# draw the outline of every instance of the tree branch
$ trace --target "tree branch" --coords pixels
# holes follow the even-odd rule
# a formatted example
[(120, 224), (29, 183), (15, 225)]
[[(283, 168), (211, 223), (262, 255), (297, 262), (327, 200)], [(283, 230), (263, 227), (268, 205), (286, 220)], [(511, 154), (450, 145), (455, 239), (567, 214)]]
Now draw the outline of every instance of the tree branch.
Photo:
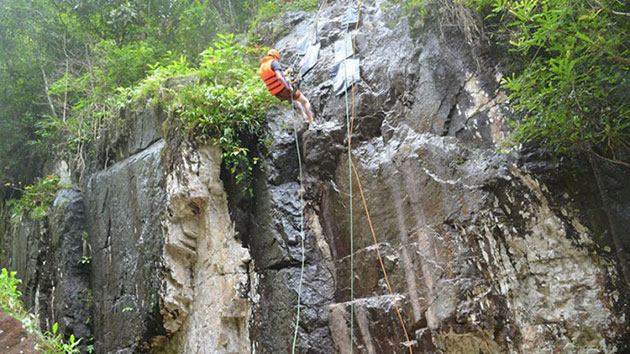
[(630, 13), (615, 11), (616, 10), (611, 10), (612, 13), (616, 15), (628, 17), (630, 17)]
[(40, 62), (40, 65), (39, 65), (43, 78), (45, 86), (45, 91), (48, 103), (52, 113), (52, 115), (56, 120), (58, 117), (56, 113), (55, 108), (49, 93), (49, 85), (47, 77), (44, 69), (42, 64)]
[(603, 156), (599, 154), (592, 150), (590, 150), (590, 152), (601, 159), (602, 159), (608, 162), (622, 166), (624, 166), (630, 168), (630, 164), (623, 161), (618, 160), (614, 159), (610, 159)]

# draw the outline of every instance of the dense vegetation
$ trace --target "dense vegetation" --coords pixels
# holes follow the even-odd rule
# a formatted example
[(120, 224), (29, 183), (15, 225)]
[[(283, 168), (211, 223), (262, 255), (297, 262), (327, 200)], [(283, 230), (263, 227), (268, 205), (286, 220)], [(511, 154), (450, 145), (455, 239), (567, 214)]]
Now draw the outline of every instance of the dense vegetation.
[[(17, 189), (18, 182), (32, 182), (41, 170), (41, 163), (52, 155), (65, 154), (76, 169), (83, 168), (86, 145), (100, 126), (130, 103), (130, 97), (173, 76), (198, 75), (204, 82), (218, 85), (210, 92), (205, 88), (190, 89), (176, 100), (190, 120), (195, 114), (206, 115), (207, 122), (214, 124), (202, 107), (184, 107), (184, 99), (197, 102), (216, 96), (224, 85), (224, 107), (234, 107), (233, 102), (244, 99), (253, 110), (260, 98), (244, 98), (245, 90), (235, 86), (254, 84), (242, 76), (252, 67), (251, 50), (245, 45), (247, 32), (255, 34), (254, 25), (287, 9), (314, 9), (317, 2), (313, 0), (298, 0), (292, 3), (282, 3), (277, 0), (213, 0), (150, 0), (5, 0), (0, 3), (0, 82), (4, 83), (0, 91), (0, 178), (4, 189), (0, 197)], [(221, 143), (224, 148), (230, 141), (236, 144), (238, 131), (226, 130), (225, 122), (220, 126), (210, 128), (207, 124), (204, 131), (227, 136)], [(234, 122), (248, 113), (241, 104), (230, 114), (231, 128), (245, 128)], [(224, 69), (240, 71), (235, 77), (241, 82), (228, 83), (231, 74), (217, 79), (208, 77)], [(219, 48), (211, 44), (225, 45), (226, 38), (219, 38), (219, 33), (236, 33), (227, 47)], [(227, 64), (228, 57), (220, 57), (225, 50), (239, 56), (236, 65)], [(235, 144), (229, 153), (233, 156), (243, 153)], [(226, 62), (216, 64), (213, 60), (222, 59)]]
[[(273, 101), (264, 84), (259, 78), (256, 70), (259, 59), (265, 49), (258, 49), (235, 43), (233, 35), (219, 35), (219, 39), (209, 48), (201, 53), (199, 64), (192, 66), (183, 56), (167, 65), (156, 64), (148, 75), (134, 87), (118, 89), (118, 94), (113, 96), (114, 107), (146, 102), (150, 104), (157, 99), (177, 121), (171, 122), (192, 138), (204, 140), (211, 136), (223, 152), (223, 162), (237, 182), (248, 188), (248, 179), (259, 158), (250, 155), (249, 149), (243, 141), (244, 137), (257, 139), (256, 143), (262, 143), (264, 139), (262, 128), (266, 112)], [(168, 88), (167, 80), (178, 79), (193, 82), (174, 88)]]
[(14, 219), (17, 219), (27, 214), (34, 220), (41, 220), (47, 213), (60, 187), (59, 178), (54, 175), (49, 175), (44, 178), (37, 178), (33, 184), (25, 187), (20, 198), (12, 199), (8, 201), (7, 205), (12, 208), (13, 212), (10, 216)]
[(516, 142), (541, 145), (561, 154), (573, 155), (577, 152), (593, 153), (622, 164), (627, 164), (630, 141), (630, 32), (630, 2), (614, 0), (473, 0), (485, 16), (486, 30), (498, 46), (510, 52), (512, 72), (505, 80), (504, 85), (509, 91), (512, 105), (518, 116), (514, 138)]
[[(52, 157), (63, 156), (77, 172), (84, 168), (91, 141), (99, 134), (99, 128), (113, 124), (123, 125), (121, 110), (144, 110), (146, 105), (158, 105), (169, 113), (170, 130), (197, 140), (213, 139), (222, 148), (225, 166), (238, 182), (246, 182), (259, 159), (248, 150), (252, 143), (263, 143), (262, 125), (266, 111), (272, 99), (256, 72), (260, 57), (266, 49), (260, 45), (255, 26), (288, 9), (314, 10), (317, 0), (297, 0), (292, 3), (283, 3), (277, 0), (177, 0), (2, 0), (0, 6), (0, 90), (0, 239), (8, 230), (9, 220), (28, 215), (37, 221), (45, 216), (60, 185), (59, 177), (54, 176), (40, 177), (43, 163)], [(44, 350), (49, 353), (78, 352), (77, 343), (72, 336), (65, 336), (65, 343), (54, 325), (43, 335), (37, 331), (38, 321), (26, 311), (19, 300), (18, 283), (14, 274), (4, 271), (0, 276), (0, 309), (19, 319), (40, 341)], [(94, 348), (82, 338), (88, 352)], [(0, 255), (5, 248), (0, 242)]]

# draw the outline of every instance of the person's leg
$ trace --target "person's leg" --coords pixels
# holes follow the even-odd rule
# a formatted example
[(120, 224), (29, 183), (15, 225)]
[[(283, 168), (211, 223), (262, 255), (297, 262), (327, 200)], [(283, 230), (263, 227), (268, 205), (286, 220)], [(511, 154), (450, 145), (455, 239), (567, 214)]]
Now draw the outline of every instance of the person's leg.
[(301, 93), (296, 102), (299, 103), (298, 106), (300, 109), (304, 117), (307, 118), (311, 125), (312, 123), (313, 125), (313, 114), (312, 112), (310, 103), (306, 97), (302, 94)]
[(302, 103), (298, 100), (294, 100), (293, 102), (295, 105), (300, 111), (303, 118), (308, 119), (308, 116)]

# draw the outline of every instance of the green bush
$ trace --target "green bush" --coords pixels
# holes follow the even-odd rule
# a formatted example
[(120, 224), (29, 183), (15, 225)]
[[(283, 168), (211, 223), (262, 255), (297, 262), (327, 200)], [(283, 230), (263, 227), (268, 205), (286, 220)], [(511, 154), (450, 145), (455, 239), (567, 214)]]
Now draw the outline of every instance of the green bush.
[(19, 298), (22, 294), (18, 291), (18, 287), (21, 281), (15, 277), (15, 272), (9, 272), (3, 268), (0, 273), (0, 310), (9, 314), (22, 313), (22, 305)]
[(486, 17), (487, 30), (498, 45), (510, 49), (514, 72), (505, 79), (503, 86), (509, 90), (511, 104), (520, 118), (516, 120), (514, 138), (517, 143), (534, 143), (548, 148), (560, 154), (572, 154), (578, 152), (595, 152), (617, 160), (620, 151), (627, 151), (630, 147), (630, 84), (628, 75), (630, 67), (630, 18), (628, 3), (614, 0), (591, 1), (583, 0), (570, 1), (562, 0), (473, 0)]
[(35, 183), (24, 188), (21, 198), (16, 200), (10, 200), (9, 203), (12, 207), (13, 210), (12, 219), (18, 219), (25, 215), (29, 215), (35, 220), (42, 220), (46, 215), (56, 195), (56, 192), (61, 188), (58, 177), (54, 175), (48, 175), (47, 177), (36, 179)]
[(220, 35), (220, 39), (210, 48), (202, 53), (200, 67), (191, 73), (201, 79), (201, 84), (185, 86), (179, 90), (170, 103), (170, 109), (176, 112), (185, 130), (200, 138), (213, 138), (215, 142), (223, 151), (223, 161), (238, 183), (248, 189), (253, 166), (258, 163), (258, 159), (252, 156), (242, 138), (253, 138), (258, 143), (263, 142), (264, 136), (262, 128), (267, 111), (273, 101), (264, 84), (257, 75), (257, 63), (263, 50), (246, 47), (234, 42), (233, 35)]
[[(183, 55), (178, 56), (170, 52), (156, 63), (147, 65), (148, 69), (145, 78), (135, 81), (138, 75), (142, 75), (145, 59), (141, 59), (147, 51), (140, 47), (123, 51), (136, 59), (120, 66), (127, 67), (136, 62), (137, 74), (127, 77), (121, 74), (112, 74), (99, 81), (102, 88), (112, 84), (112, 77), (134, 84), (126, 87), (120, 86), (113, 92), (102, 92), (98, 95), (85, 95), (74, 105), (74, 118), (63, 123), (60, 119), (51, 118), (40, 122), (40, 134), (62, 143), (68, 151), (75, 152), (79, 146), (90, 140), (90, 132), (97, 131), (97, 124), (114, 124), (121, 108), (145, 109), (145, 105), (159, 104), (178, 117), (177, 123), (192, 137), (203, 140), (212, 138), (223, 151), (223, 161), (238, 183), (248, 188), (249, 177), (259, 159), (252, 156), (244, 141), (244, 136), (259, 143), (263, 138), (262, 126), (266, 112), (273, 100), (257, 74), (259, 60), (265, 49), (248, 47), (236, 42), (234, 35), (217, 34), (218, 38), (211, 47), (201, 53), (199, 64), (193, 64)], [(36, 210), (36, 218), (45, 215), (46, 206), (34, 197), (44, 195), (40, 189), (46, 187), (48, 180), (39, 180), (31, 187), (27, 187), (24, 200), (16, 202), (16, 212), (21, 213), (25, 210)], [(179, 78), (192, 84), (178, 86), (168, 83)], [(64, 87), (77, 87), (76, 82), (71, 85), (57, 84)], [(123, 49), (111, 49), (117, 54)]]
[[(154, 103), (158, 102), (169, 110), (177, 119), (176, 123), (182, 127), (183, 131), (195, 139), (202, 140), (212, 139), (223, 150), (223, 162), (238, 183), (247, 189), (254, 166), (258, 164), (258, 158), (253, 157), (243, 138), (252, 139), (257, 143), (262, 143), (264, 136), (262, 129), (266, 113), (273, 100), (257, 73), (259, 59), (265, 49), (248, 47), (235, 42), (233, 34), (225, 35), (219, 34), (217, 41), (200, 55), (201, 60), (197, 67), (190, 64), (183, 56), (169, 62), (164, 62), (154, 66), (150, 74), (135, 87), (120, 90), (121, 96), (130, 97), (130, 104), (145, 102)], [(171, 88), (167, 82), (177, 78), (186, 78), (193, 83)]]

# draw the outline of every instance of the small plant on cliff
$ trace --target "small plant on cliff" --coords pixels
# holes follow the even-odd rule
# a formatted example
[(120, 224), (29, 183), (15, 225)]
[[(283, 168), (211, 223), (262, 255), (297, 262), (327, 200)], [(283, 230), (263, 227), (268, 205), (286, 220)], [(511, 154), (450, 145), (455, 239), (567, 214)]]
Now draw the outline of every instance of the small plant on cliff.
[(46, 346), (44, 349), (44, 353), (55, 354), (59, 353), (68, 354), (80, 354), (80, 349), (78, 348), (80, 341), (75, 338), (73, 334), (69, 336), (67, 344), (63, 339), (63, 335), (58, 332), (58, 325), (56, 322), (52, 327), (52, 332), (47, 331), (43, 334), (46, 338)]
[(72, 335), (68, 338), (68, 342), (65, 342), (61, 333), (58, 333), (58, 323), (52, 325), (52, 332), (45, 332), (43, 335), (38, 329), (36, 317), (25, 309), (20, 299), (21, 294), (18, 287), (22, 280), (15, 277), (16, 272), (10, 272), (4, 268), (0, 270), (0, 310), (5, 313), (19, 320), (27, 331), (38, 339), (40, 350), (46, 354), (76, 354), (81, 352), (78, 347), (80, 341)]
[(57, 191), (61, 188), (58, 177), (54, 175), (49, 175), (44, 178), (39, 178), (31, 185), (25, 187), (22, 191), (22, 195), (20, 199), (10, 201), (13, 208), (13, 213), (12, 218), (16, 219), (28, 214), (35, 220), (41, 220), (47, 213), (55, 197)]
[(15, 272), (9, 272), (3, 268), (0, 273), (0, 310), (7, 313), (11, 314), (17, 312), (19, 312), (21, 305), (19, 298), (21, 294), (18, 290), (18, 285), (22, 282), (15, 277)]

